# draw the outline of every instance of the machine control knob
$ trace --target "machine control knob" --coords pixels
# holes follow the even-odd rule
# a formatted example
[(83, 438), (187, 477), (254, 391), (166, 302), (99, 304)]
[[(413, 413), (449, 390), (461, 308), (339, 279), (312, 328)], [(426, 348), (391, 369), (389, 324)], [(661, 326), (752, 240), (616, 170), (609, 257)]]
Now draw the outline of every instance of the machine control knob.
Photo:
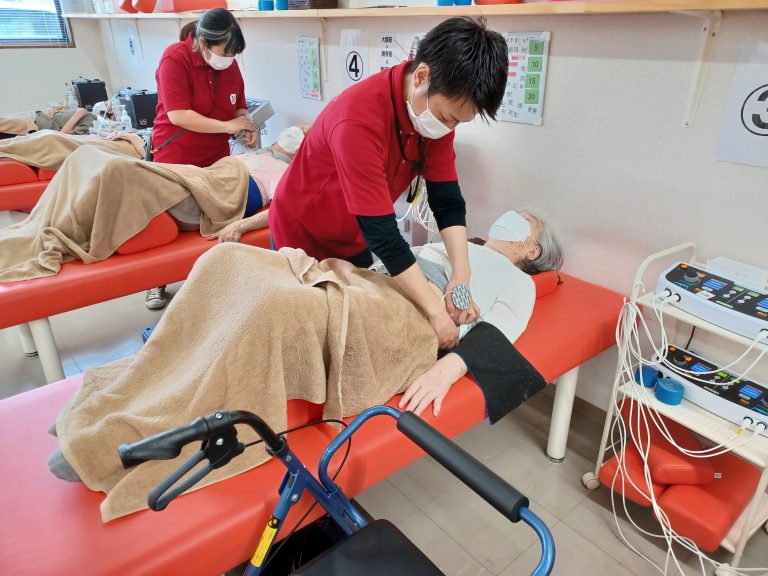
[(687, 362), (687, 356), (683, 351), (678, 351), (673, 355), (672, 360), (675, 365), (682, 367), (686, 366)]
[(683, 278), (686, 283), (692, 284), (697, 284), (700, 280), (698, 273), (694, 270), (688, 269), (684, 274)]

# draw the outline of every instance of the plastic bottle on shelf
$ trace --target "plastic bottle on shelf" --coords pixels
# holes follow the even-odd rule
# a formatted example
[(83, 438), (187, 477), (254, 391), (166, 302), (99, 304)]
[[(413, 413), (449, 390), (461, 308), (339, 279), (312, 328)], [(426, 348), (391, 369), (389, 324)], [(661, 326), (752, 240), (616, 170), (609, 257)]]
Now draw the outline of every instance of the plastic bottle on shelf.
[(65, 83), (64, 102), (65, 107), (71, 109), (77, 109), (78, 107), (77, 101), (74, 92), (72, 85), (69, 83)]
[(133, 128), (130, 116), (125, 108), (123, 108), (122, 113), (120, 117), (120, 124), (123, 131), (129, 131)]

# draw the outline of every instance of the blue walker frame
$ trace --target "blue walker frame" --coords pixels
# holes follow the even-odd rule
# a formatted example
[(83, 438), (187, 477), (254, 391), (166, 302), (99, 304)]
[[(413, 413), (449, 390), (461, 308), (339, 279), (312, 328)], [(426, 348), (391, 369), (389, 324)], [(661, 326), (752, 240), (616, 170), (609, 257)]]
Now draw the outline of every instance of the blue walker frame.
[[(258, 576), (266, 565), (265, 560), (292, 506), (299, 502), (306, 489), (348, 536), (369, 523), (328, 474), (328, 466), (333, 456), (368, 419), (383, 415), (391, 417), (398, 422), (398, 429), (457, 476), (513, 522), (522, 520), (536, 532), (542, 547), (541, 558), (531, 576), (548, 576), (554, 567), (555, 547), (551, 533), (545, 523), (528, 508), (528, 501), (513, 488), (414, 414), (402, 412), (392, 407), (381, 405), (365, 410), (337, 435), (322, 454), (318, 469), (319, 482), (289, 448), (284, 438), (275, 434), (258, 416), (247, 412), (220, 412), (195, 420), (192, 424), (165, 432), (119, 449), (121, 458), (126, 467), (154, 459), (169, 459), (177, 456), (184, 445), (195, 440), (204, 440), (202, 449), (155, 489), (149, 496), (149, 507), (161, 511), (176, 497), (188, 489), (213, 469), (224, 465), (244, 451), (244, 445), (236, 441), (235, 423), (249, 424), (266, 443), (268, 451), (288, 468), (278, 489), (280, 498), (243, 576)], [(459, 454), (461, 462), (447, 463), (430, 451), (431, 447), (438, 451), (434, 439), (452, 455)], [(170, 488), (205, 457), (210, 462), (176, 488)], [(485, 496), (479, 492), (473, 480), (479, 475), (491, 480), (491, 489), (486, 485)], [(400, 420), (407, 414), (407, 420), (418, 428), (408, 433)], [(510, 493), (518, 498), (518, 503), (510, 508), (505, 499)], [(462, 478), (458, 469), (469, 463), (473, 470)], [(509, 489), (507, 494), (500, 494), (505, 487)]]

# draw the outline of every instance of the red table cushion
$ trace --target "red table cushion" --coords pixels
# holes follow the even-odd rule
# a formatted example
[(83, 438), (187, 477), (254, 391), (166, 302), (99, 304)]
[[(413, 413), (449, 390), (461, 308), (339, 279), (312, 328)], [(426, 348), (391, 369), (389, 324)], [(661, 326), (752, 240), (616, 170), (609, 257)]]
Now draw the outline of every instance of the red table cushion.
[(166, 211), (159, 215), (150, 221), (149, 225), (120, 246), (117, 250), (117, 254), (133, 254), (168, 244), (172, 242), (178, 237), (179, 233), (178, 225), (174, 220)]
[(552, 293), (558, 286), (561, 279), (558, 273), (550, 271), (537, 274), (532, 276), (535, 285), (536, 295), (537, 299)]
[[(277, 500), (277, 488), (284, 471), (275, 460), (236, 477), (179, 498), (162, 513), (144, 511), (103, 525), (98, 511), (103, 495), (54, 478), (47, 470), (46, 459), (56, 447), (56, 439), (45, 433), (64, 403), (70, 398), (80, 381), (76, 377), (0, 401), (0, 459), (4, 467), (0, 479), (0, 509), (4, 510), (0, 530), (0, 558), (18, 574), (160, 575), (177, 574), (219, 574), (251, 556)], [(537, 301), (530, 324), (516, 346), (549, 381), (612, 346), (616, 319), (622, 303), (621, 295), (574, 278), (566, 278), (566, 282), (550, 295)], [(396, 430), (395, 421), (383, 416), (367, 423), (354, 438), (350, 459), (338, 481), (351, 497), (417, 459), (422, 453)], [(449, 436), (454, 436), (483, 420), (485, 411), (483, 394), (473, 382), (464, 377), (452, 387), (436, 420), (428, 409), (425, 419)], [(290, 435), (289, 444), (312, 470), (334, 433), (328, 426), (308, 428)], [(322, 407), (294, 400), (289, 403), (289, 425), (320, 417)], [(117, 282), (106, 273), (103, 280), (83, 279), (89, 290), (101, 290)], [(309, 505), (307, 498), (290, 513), (285, 525), (291, 527)], [(146, 252), (162, 254), (167, 246)], [(54, 294), (56, 289), (46, 287), (42, 294)], [(78, 265), (75, 275), (87, 268)], [(164, 259), (158, 257), (158, 269)]]
[(760, 470), (753, 465), (729, 453), (709, 458), (720, 477), (708, 484), (701, 486), (681, 485), (671, 486), (662, 494), (658, 501), (661, 507), (668, 516), (671, 527), (680, 535), (691, 539), (704, 551), (713, 552), (717, 549), (753, 496), (760, 476)]
[(56, 171), (43, 168), (39, 168), (37, 171), (38, 176), (38, 180), (43, 181), (49, 181), (53, 178), (56, 173)]
[(14, 210), (19, 211), (28, 212), (32, 210), (47, 187), (48, 181), (35, 181), (20, 183), (4, 186), (0, 186), (0, 211)]
[[(131, 255), (116, 254), (103, 261), (87, 265), (79, 260), (64, 264), (57, 275), (11, 283), (0, 283), (0, 329), (65, 312), (185, 279), (198, 257), (216, 244), (204, 238), (197, 232), (181, 232), (176, 240), (167, 245)], [(244, 235), (240, 242), (269, 249), (269, 230), (265, 228)]]
[(4, 158), (0, 160), (0, 186), (7, 186), (11, 185), (38, 181), (38, 175), (34, 168), (12, 159)]
[[(599, 479), (602, 484), (618, 494), (623, 494), (629, 500), (645, 507), (652, 506), (649, 499), (650, 491), (644, 475), (642, 457), (635, 447), (630, 444), (625, 451), (620, 452), (604, 463), (599, 474)], [(651, 489), (657, 499), (665, 490), (667, 486), (654, 481), (652, 476)], [(619, 468), (619, 459), (623, 453), (627, 456), (622, 459), (622, 465), (618, 475), (615, 474)]]
[[(653, 480), (661, 484), (689, 484), (694, 485), (707, 484), (714, 479), (715, 468), (711, 460), (707, 458), (698, 458), (685, 455), (662, 435), (661, 431), (649, 421), (650, 445), (648, 452), (648, 464)], [(659, 416), (664, 423), (670, 435), (678, 445), (688, 450), (702, 450), (702, 445), (690, 431), (682, 425), (663, 416)], [(646, 428), (638, 418), (638, 410), (634, 408), (632, 418), (635, 442), (635, 446), (639, 448), (647, 446), (646, 441)], [(624, 402), (621, 411), (621, 416), (625, 424), (630, 421), (630, 408), (633, 402)]]

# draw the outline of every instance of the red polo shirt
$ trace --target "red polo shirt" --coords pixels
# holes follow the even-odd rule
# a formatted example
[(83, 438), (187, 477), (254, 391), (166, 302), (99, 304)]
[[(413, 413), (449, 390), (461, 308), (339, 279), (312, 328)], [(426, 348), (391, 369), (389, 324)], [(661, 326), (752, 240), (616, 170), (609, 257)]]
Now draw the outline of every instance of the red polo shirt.
[[(224, 121), (234, 119), (237, 109), (246, 109), (243, 79), (236, 61), (226, 70), (215, 72), (193, 48), (191, 33), (186, 40), (169, 46), (162, 55), (156, 74), (158, 101), (152, 139), (153, 147), (159, 146), (182, 129), (171, 123), (167, 112), (178, 110), (192, 110), (206, 117)], [(229, 155), (228, 134), (209, 134), (187, 131), (156, 152), (154, 161), (166, 163), (189, 164), (206, 167)], [(214, 93), (214, 72), (218, 76)]]
[[(363, 252), (368, 247), (354, 216), (381, 216), (393, 213), (393, 203), (407, 188), (417, 173), (412, 162), (419, 158), (419, 135), (415, 132), (402, 97), (403, 78), (407, 62), (390, 69), (380, 72), (341, 93), (326, 106), (312, 126), (287, 171), (279, 183), (269, 211), (269, 226), (273, 241), (278, 248), (286, 246), (301, 248), (318, 259), (333, 257), (347, 258)], [(431, 182), (457, 181), (453, 143), (454, 136), (452, 132), (439, 140), (425, 139), (425, 166), (422, 176)], [(393, 114), (397, 115), (403, 133), (401, 139), (408, 161), (403, 160)]]

